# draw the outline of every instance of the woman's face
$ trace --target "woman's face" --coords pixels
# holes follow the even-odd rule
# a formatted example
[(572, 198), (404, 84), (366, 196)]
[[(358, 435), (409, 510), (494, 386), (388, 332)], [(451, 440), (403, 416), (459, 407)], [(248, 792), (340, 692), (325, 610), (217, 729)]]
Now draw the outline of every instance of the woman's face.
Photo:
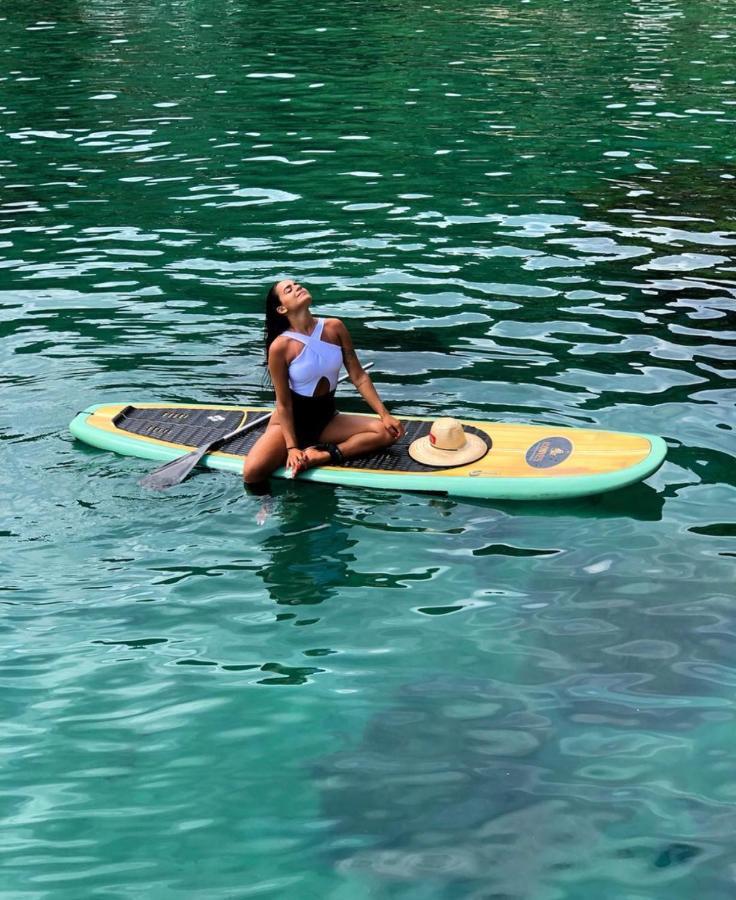
[(308, 305), (312, 299), (309, 291), (297, 282), (289, 279), (278, 282), (275, 289), (280, 302), (279, 312), (283, 314), (288, 314)]

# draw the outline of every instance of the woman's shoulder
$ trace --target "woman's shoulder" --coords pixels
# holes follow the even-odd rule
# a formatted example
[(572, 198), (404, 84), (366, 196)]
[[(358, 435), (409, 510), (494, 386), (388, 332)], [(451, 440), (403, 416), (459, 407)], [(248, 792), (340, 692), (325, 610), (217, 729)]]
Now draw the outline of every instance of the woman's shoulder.
[(347, 329), (343, 322), (339, 318), (331, 317), (324, 317), (324, 326), (323, 331), (327, 336), (336, 337), (346, 333)]
[(268, 356), (269, 362), (285, 358), (287, 351), (287, 349), (292, 340), (286, 334), (281, 334), (274, 338), (269, 347)]
[(276, 336), (272, 341), (270, 345), (269, 352), (283, 350), (284, 347), (286, 347), (290, 339), (287, 335), (282, 333)]

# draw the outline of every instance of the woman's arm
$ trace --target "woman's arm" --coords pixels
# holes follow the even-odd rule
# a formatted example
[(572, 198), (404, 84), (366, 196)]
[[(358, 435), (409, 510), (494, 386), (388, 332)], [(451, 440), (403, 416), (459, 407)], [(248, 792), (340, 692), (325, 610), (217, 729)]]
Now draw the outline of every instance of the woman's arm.
[(345, 325), (339, 320), (334, 320), (336, 327), (336, 333), (340, 340), (343, 356), (343, 361), (351, 381), (368, 405), (380, 418), (387, 430), (396, 439), (400, 438), (405, 431), (399, 420), (390, 414), (381, 400), (368, 374), (361, 365), (356, 355), (351, 337)]
[(289, 387), (288, 368), (285, 343), (280, 339), (276, 339), (270, 348), (268, 360), (270, 376), (274, 387), (276, 398), (276, 410), (288, 453), (287, 466), (293, 468), (301, 462), (302, 451), (298, 449), (294, 425), (291, 395)]

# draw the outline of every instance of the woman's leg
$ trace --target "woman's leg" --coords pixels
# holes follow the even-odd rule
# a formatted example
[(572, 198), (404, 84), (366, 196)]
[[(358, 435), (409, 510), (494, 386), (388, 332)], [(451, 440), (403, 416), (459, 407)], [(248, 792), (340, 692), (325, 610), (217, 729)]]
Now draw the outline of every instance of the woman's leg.
[[(337, 414), (327, 425), (320, 435), (319, 442), (335, 443), (346, 458), (369, 454), (391, 445), (396, 440), (386, 429), (378, 418), (344, 414)], [(332, 461), (329, 452), (310, 447), (305, 452), (309, 467), (328, 464)]]
[(266, 429), (264, 433), (255, 443), (248, 453), (244, 463), (243, 472), (243, 477), (246, 484), (258, 484), (266, 481), (274, 470), (285, 464), (287, 457), (286, 445), (280, 425), (271, 422)]

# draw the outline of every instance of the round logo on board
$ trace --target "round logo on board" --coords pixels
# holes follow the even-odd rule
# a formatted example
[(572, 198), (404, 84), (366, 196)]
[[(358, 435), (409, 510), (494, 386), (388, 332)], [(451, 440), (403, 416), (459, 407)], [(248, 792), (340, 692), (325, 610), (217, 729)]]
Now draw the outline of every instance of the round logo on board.
[(564, 437), (554, 436), (538, 440), (526, 452), (526, 462), (531, 466), (537, 468), (549, 468), (559, 464), (568, 458), (573, 448), (571, 441)]

